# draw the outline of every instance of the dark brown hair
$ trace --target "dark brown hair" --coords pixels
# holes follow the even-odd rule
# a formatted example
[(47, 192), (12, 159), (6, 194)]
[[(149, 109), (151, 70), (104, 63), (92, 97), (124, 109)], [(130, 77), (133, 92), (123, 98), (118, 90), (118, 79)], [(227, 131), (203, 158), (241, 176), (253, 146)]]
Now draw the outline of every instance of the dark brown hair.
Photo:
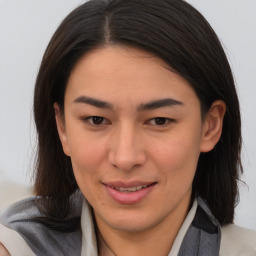
[(228, 61), (221, 45), (214, 31), (202, 15), (190, 5), (182, 0), (91, 0), (78, 7), (65, 18), (53, 36), (44, 54), (35, 87), (34, 98), (34, 113), (36, 126), (38, 134), (38, 155), (35, 176), (35, 193), (46, 198), (52, 197), (55, 201), (54, 207), (45, 200), (41, 206), (49, 217), (61, 218), (65, 216), (69, 198), (72, 193), (77, 190), (77, 184), (74, 177), (70, 159), (63, 152), (56, 128), (53, 105), (55, 101), (63, 106), (66, 83), (72, 69), (79, 59), (87, 52), (105, 45), (124, 45), (138, 48), (147, 51), (164, 60), (176, 72), (188, 81), (196, 93), (201, 102), (202, 114), (206, 113), (213, 101), (219, 99), (225, 101), (227, 108), (227, 112), (224, 118), (223, 130), (220, 140), (213, 150), (207, 153), (201, 153), (193, 185), (193, 195), (199, 195), (204, 198), (221, 225), (233, 223), (234, 211), (238, 196), (237, 182), (242, 171), (240, 156), (241, 144), (241, 128), (239, 104), (231, 70)]

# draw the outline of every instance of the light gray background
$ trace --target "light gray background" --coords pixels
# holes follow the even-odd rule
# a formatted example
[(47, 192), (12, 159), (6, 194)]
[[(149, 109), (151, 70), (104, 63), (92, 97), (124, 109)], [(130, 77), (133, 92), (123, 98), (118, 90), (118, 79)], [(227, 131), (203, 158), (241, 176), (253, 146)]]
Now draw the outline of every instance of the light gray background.
[[(41, 58), (48, 42), (53, 33), (61, 21), (69, 12), (84, 1), (76, 0), (0, 0), (0, 181), (10, 180), (17, 183), (27, 185), (31, 184), (33, 161), (33, 155), (35, 151), (35, 134), (32, 115), (32, 97), (35, 78), (37, 74)], [(241, 200), (236, 212), (236, 223), (243, 226), (256, 229), (256, 140), (255, 136), (256, 128), (255, 108), (256, 62), (256, 17), (255, 13), (256, 7), (256, 0), (189, 0), (193, 5), (204, 15), (216, 31), (224, 46), (234, 72), (241, 104), (243, 127), (243, 160), (245, 172), (243, 179), (248, 186), (241, 186)]]

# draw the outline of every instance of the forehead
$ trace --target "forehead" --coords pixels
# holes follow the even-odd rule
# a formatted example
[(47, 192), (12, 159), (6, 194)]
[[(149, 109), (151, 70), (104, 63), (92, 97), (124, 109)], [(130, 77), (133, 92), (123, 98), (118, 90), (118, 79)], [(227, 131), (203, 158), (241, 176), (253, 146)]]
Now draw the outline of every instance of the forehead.
[(143, 101), (149, 101), (155, 98), (167, 98), (165, 97), (175, 98), (180, 101), (185, 98), (192, 100), (198, 100), (193, 89), (187, 81), (176, 73), (172, 72), (171, 67), (166, 64), (163, 60), (149, 53), (130, 47), (111, 46), (97, 49), (85, 54), (76, 65), (72, 71), (67, 84), (66, 96), (75, 98), (83, 95), (113, 102), (117, 102), (124, 103), (123, 101), (127, 101), (140, 103)]
[[(164, 61), (157, 57), (151, 54), (141, 50), (135, 48), (119, 46), (108, 46), (93, 50), (85, 54), (78, 62), (71, 73), (70, 80), (75, 76), (83, 75), (95, 76), (96, 74), (98, 79), (118, 79), (122, 76), (127, 76), (127, 77), (131, 76), (137, 79), (141, 77), (147, 77), (150, 75), (150, 71), (154, 73), (154, 75), (160, 74), (160, 70), (165, 71), (167, 69), (171, 69)], [(141, 68), (138, 70), (137, 68)]]

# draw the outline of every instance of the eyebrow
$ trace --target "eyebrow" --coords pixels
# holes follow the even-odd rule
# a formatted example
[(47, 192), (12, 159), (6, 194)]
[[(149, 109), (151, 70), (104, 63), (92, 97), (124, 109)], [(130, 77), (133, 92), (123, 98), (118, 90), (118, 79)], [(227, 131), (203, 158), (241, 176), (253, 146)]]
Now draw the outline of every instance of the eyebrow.
[[(176, 100), (172, 98), (163, 98), (165, 99), (154, 100), (147, 103), (144, 103), (140, 104), (137, 110), (140, 112), (142, 111), (158, 109), (163, 107), (185, 105), (180, 101)], [(85, 96), (81, 96), (72, 101), (75, 103), (81, 103), (88, 104), (94, 106), (98, 108), (107, 109), (113, 109), (113, 105), (112, 104), (98, 99)]]
[(143, 104), (142, 104), (138, 107), (138, 111), (152, 110), (164, 107), (172, 106), (170, 107), (174, 106), (185, 105), (180, 101), (176, 100), (172, 98), (166, 98), (162, 99), (156, 100)]
[(81, 96), (79, 97), (72, 102), (77, 103), (82, 103), (87, 104), (100, 108), (113, 109), (113, 105), (110, 103), (97, 99), (89, 97), (83, 96)]

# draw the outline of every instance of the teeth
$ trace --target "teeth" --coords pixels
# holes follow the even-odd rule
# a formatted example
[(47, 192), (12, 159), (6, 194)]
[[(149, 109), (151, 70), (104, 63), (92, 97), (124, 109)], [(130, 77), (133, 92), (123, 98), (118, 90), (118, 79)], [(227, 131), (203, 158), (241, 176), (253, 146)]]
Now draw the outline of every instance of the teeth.
[(115, 187), (113, 188), (121, 192), (129, 192), (127, 193), (132, 192), (134, 192), (142, 189), (146, 187), (148, 187), (148, 185), (141, 185), (137, 186), (128, 188), (119, 187)]

